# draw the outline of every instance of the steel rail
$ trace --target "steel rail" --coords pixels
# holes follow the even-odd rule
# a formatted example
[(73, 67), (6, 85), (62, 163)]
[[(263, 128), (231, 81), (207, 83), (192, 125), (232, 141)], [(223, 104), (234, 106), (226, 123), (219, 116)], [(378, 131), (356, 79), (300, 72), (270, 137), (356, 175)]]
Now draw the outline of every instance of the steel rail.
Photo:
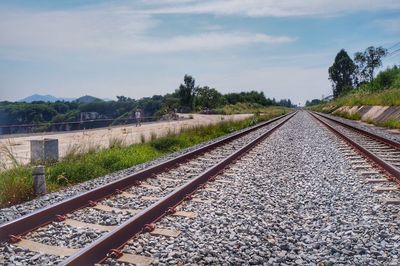
[(323, 117), (329, 120), (339, 124), (350, 129), (359, 133), (367, 136), (376, 140), (380, 141), (397, 149), (400, 149), (400, 143), (383, 137), (372, 133), (367, 131), (350, 125), (344, 122), (340, 121), (325, 114), (324, 114), (317, 112), (312, 112)]
[[(397, 183), (400, 183), (400, 169), (394, 166), (390, 163), (385, 161), (375, 154), (349, 138), (339, 131), (318, 117), (319, 114), (317, 114), (310, 112), (311, 115), (320, 122), (324, 125), (335, 134), (338, 136), (365, 156), (385, 171), (392, 177), (394, 178)], [(335, 122), (337, 121), (333, 120), (331, 120)]]
[(240, 157), (266, 138), (291, 118), (294, 116), (295, 113), (283, 119), (280, 123), (252, 141), (223, 160), (205, 171), (185, 184), (176, 189), (171, 193), (131, 218), (110, 232), (96, 240), (86, 247), (82, 249), (61, 263), (60, 265), (66, 265), (70, 266), (79, 265), (93, 265), (102, 261), (106, 258), (110, 251), (121, 248), (125, 243), (145, 230), (146, 225), (153, 223), (169, 213), (170, 209), (178, 205), (184, 200), (198, 189), (210, 179), (219, 173), (227, 166)]
[(165, 171), (178, 165), (199, 155), (233, 140), (241, 137), (253, 131), (285, 117), (292, 113), (288, 113), (254, 126), (213, 143), (204, 146), (174, 158), (142, 170), (138, 172), (102, 186), (64, 200), (60, 202), (38, 210), (12, 221), (0, 225), (0, 243), (9, 240), (10, 235), (21, 236), (37, 228), (45, 225), (57, 219), (58, 216), (62, 216), (69, 213), (91, 205), (93, 201), (98, 201), (114, 194), (121, 190), (135, 185), (135, 183)]

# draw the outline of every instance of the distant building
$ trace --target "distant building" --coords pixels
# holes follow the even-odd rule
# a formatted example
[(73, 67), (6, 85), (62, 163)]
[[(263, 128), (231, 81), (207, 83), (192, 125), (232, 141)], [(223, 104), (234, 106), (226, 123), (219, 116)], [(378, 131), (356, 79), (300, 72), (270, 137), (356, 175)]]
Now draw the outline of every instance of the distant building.
[(100, 117), (99, 113), (95, 112), (81, 112), (80, 115), (80, 121), (93, 120), (98, 119)]

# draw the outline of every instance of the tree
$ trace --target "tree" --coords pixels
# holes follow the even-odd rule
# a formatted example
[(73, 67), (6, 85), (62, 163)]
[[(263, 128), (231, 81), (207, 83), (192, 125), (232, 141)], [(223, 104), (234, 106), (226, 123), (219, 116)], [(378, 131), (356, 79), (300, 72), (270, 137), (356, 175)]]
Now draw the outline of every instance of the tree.
[(372, 82), (374, 78), (374, 73), (376, 68), (380, 67), (382, 64), (382, 58), (387, 55), (388, 51), (382, 47), (378, 47), (370, 46), (363, 52), (357, 52), (354, 56), (354, 60), (357, 64), (357, 84), (367, 81)]
[(291, 101), (290, 99), (283, 99), (281, 100), (277, 103), (277, 104), (281, 106), (290, 107), (288, 108), (293, 107), (294, 107), (294, 106)]
[(224, 95), (225, 100), (228, 104), (245, 103), (243, 102), (252, 103), (257, 103), (264, 106), (271, 105), (273, 104), (273, 100), (269, 99), (266, 98), (263, 92), (251, 91), (250, 92), (230, 93)]
[(184, 75), (184, 84), (181, 84), (177, 92), (178, 96), (180, 100), (181, 107), (185, 110), (191, 111), (193, 108), (193, 101), (195, 93), (195, 80), (192, 76), (188, 75)]
[(216, 89), (207, 87), (206, 85), (205, 87), (200, 87), (196, 89), (195, 104), (197, 107), (204, 108), (208, 108), (210, 109), (218, 107), (221, 104), (222, 96)]
[(336, 56), (333, 65), (328, 69), (329, 74), (329, 78), (332, 82), (333, 94), (335, 98), (339, 96), (345, 89), (353, 86), (353, 82), (356, 66), (353, 61), (348, 55), (346, 51), (342, 48)]
[(322, 101), (318, 99), (313, 99), (310, 101), (307, 100), (305, 106), (310, 106), (320, 104)]

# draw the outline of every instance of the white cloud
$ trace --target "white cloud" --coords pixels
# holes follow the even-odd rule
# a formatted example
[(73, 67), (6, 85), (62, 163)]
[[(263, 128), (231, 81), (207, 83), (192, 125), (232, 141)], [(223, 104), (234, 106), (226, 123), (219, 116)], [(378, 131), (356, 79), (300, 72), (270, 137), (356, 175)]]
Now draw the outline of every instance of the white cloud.
[(83, 10), (81, 11), (59, 11), (37, 12), (17, 12), (10, 13), (2, 12), (0, 15), (0, 44), (6, 46), (18, 46), (60, 48), (75, 48), (79, 47), (88, 48), (92, 48), (99, 46), (111, 45), (113, 41), (124, 41), (129, 40), (144, 33), (149, 29), (157, 25), (157, 21), (146, 15), (137, 14), (133, 16), (122, 13), (116, 10)]
[(150, 15), (138, 13), (122, 7), (111, 9), (75, 10), (65, 11), (28, 12), (0, 13), (0, 45), (4, 47), (23, 48), (38, 48), (42, 49), (87, 50), (95, 52), (134, 53), (161, 53), (200, 50), (212, 50), (254, 44), (279, 44), (292, 42), (296, 39), (286, 36), (273, 36), (260, 33), (238, 32), (226, 32), (209, 29), (196, 34), (188, 35), (178, 35), (167, 37), (158, 37), (148, 30), (155, 28), (160, 22)]
[(128, 51), (155, 52), (170, 52), (214, 50), (229, 47), (257, 44), (279, 44), (293, 42), (295, 39), (284, 36), (272, 36), (264, 34), (258, 34), (242, 32), (226, 33), (216, 33), (212, 32), (210, 33), (205, 33), (194, 35), (177, 36), (166, 40), (149, 40), (151, 39), (144, 40), (131, 44), (127, 43), (124, 48)]
[(261, 16), (286, 17), (291, 16), (331, 16), (355, 12), (364, 11), (393, 10), (400, 9), (400, 1), (396, 0), (354, 0), (350, 1), (346, 0), (310, 0), (306, 1), (292, 0), (210, 0), (187, 1), (170, 1), (166, 4), (160, 0), (158, 3), (158, 8), (154, 8), (154, 4), (158, 1), (151, 1), (153, 6), (143, 12), (154, 14), (204, 14), (227, 15), (235, 15), (256, 17)]

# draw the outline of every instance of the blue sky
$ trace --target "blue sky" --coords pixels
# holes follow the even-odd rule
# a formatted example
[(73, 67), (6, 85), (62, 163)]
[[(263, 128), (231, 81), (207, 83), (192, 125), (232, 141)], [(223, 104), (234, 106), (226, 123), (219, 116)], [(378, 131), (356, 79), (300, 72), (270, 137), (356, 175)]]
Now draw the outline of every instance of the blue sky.
[[(219, 0), (166, 0), (108, 1), (16, 0), (0, 2), (0, 100), (16, 100), (35, 93), (50, 94), (61, 97), (74, 97), (87, 94), (107, 98), (123, 95), (135, 98), (171, 92), (179, 86), (185, 73), (193, 75), (198, 85), (206, 85), (217, 88), (222, 93), (246, 90), (264, 91), (267, 97), (289, 98), (296, 103), (304, 104), (305, 100), (332, 94), (327, 71), (338, 51), (344, 47), (351, 56), (369, 46), (382, 46), (388, 48), (400, 42), (400, 1), (386, 0), (321, 1)], [(400, 63), (400, 55), (384, 59), (385, 67)], [(400, 44), (392, 49), (400, 48)]]

